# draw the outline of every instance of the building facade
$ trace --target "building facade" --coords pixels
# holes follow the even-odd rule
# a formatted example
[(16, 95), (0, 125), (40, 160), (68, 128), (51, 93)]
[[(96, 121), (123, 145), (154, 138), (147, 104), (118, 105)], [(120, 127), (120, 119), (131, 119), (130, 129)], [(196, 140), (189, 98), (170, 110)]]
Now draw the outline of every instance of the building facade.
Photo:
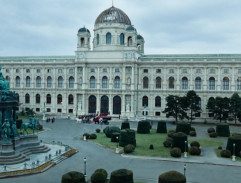
[(47, 113), (52, 114), (82, 115), (92, 113), (108, 113), (111, 115), (117, 115), (133, 117), (138, 116), (142, 116), (146, 110), (148, 116), (166, 118), (162, 112), (166, 106), (165, 98), (170, 94), (177, 95), (184, 95), (190, 90), (195, 90), (200, 97), (200, 105), (203, 111), (200, 115), (200, 119), (204, 119), (208, 118), (208, 113), (206, 109), (206, 105), (210, 97), (222, 96), (229, 97), (235, 92), (241, 93), (241, 54), (204, 54), (196, 55), (192, 54), (186, 55), (144, 55), (144, 39), (132, 25), (128, 16), (121, 10), (115, 7), (111, 7), (100, 14), (97, 18), (94, 27), (93, 49), (91, 49), (91, 35), (89, 30), (84, 27), (78, 30), (77, 37), (77, 48), (75, 52), (75, 56), (39, 57), (0, 57), (0, 63), (4, 75), (10, 84), (10, 88), (18, 94), (21, 108), (32, 108), (35, 112), (39, 113), (43, 111), (45, 105)]

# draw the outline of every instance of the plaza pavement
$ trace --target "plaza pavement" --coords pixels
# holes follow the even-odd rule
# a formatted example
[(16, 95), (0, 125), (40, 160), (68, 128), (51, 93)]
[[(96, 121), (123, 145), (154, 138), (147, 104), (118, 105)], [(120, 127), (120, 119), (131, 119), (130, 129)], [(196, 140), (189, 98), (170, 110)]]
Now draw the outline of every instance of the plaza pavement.
[[(89, 177), (97, 168), (103, 168), (107, 170), (109, 175), (114, 170), (122, 168), (129, 169), (133, 171), (135, 181), (139, 181), (151, 183), (157, 183), (158, 176), (162, 173), (172, 170), (183, 172), (183, 167), (186, 162), (187, 167), (186, 174), (187, 182), (192, 183), (239, 183), (241, 179), (241, 163), (230, 161), (232, 160), (218, 159), (213, 160), (214, 156), (211, 150), (209, 153), (205, 148), (205, 152), (212, 154), (212, 158), (207, 159), (200, 157), (175, 159), (144, 157), (135, 157), (116, 154), (112, 151), (88, 141), (79, 140), (84, 132), (88, 132), (90, 133), (95, 132), (95, 128), (102, 128), (101, 125), (91, 124), (77, 124), (75, 120), (61, 119), (56, 119), (55, 123), (49, 123), (43, 122), (44, 126), (47, 130), (39, 134), (39, 139), (47, 142), (60, 141), (77, 149), (80, 152), (43, 173), (34, 175), (3, 179), (0, 180), (1, 183), (43, 183), (41, 182), (50, 183), (60, 183), (62, 175), (70, 171), (79, 171), (83, 172), (84, 170), (83, 158), (87, 157), (87, 176)], [(206, 134), (206, 128), (200, 127), (196, 128), (198, 135), (202, 132)], [(120, 126), (121, 122), (116, 120), (112, 120), (110, 125)], [(131, 122), (131, 128), (136, 128), (137, 124), (136, 122)], [(168, 129), (174, 128), (174, 125), (168, 123)], [(229, 166), (223, 165), (229, 162)], [(230, 130), (237, 130), (236, 127)], [(155, 128), (156, 123), (152, 124)], [(203, 133), (202, 136), (207, 137)]]

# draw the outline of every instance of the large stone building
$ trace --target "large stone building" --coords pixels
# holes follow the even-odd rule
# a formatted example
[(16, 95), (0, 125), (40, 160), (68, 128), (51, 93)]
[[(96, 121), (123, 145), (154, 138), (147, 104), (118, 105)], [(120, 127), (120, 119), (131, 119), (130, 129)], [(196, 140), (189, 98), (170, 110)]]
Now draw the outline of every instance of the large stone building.
[(74, 56), (32, 57), (0, 57), (0, 64), (3, 68), (3, 73), (10, 84), (11, 89), (18, 93), (21, 106), (21, 108), (32, 108), (38, 113), (44, 109), (45, 102), (47, 113), (77, 115), (92, 113), (110, 113), (111, 115), (132, 116), (143, 116), (144, 105), (149, 116), (160, 116), (165, 118), (165, 114), (162, 113), (165, 107), (165, 98), (170, 94), (183, 95), (189, 90), (195, 90), (200, 97), (200, 103), (202, 110), (200, 118), (207, 118), (206, 104), (210, 97), (223, 96), (229, 97), (235, 92), (241, 93), (241, 55), (237, 54), (206, 54), (196, 55), (192, 54), (188, 55), (144, 55), (144, 39), (133, 26), (128, 16), (121, 10), (115, 7), (111, 7), (100, 14), (97, 18), (94, 27), (93, 49), (91, 51), (91, 35), (89, 30), (85, 27), (78, 30), (77, 39), (77, 49)]

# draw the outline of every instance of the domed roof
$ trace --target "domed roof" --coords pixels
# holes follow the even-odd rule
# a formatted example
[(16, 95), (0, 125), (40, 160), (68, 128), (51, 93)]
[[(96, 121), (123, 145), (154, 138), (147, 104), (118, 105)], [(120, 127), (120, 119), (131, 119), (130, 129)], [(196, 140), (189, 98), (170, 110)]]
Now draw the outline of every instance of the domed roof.
[(102, 12), (97, 18), (95, 22), (95, 26), (96, 24), (107, 23), (105, 22), (112, 23), (120, 23), (128, 25), (131, 25), (131, 22), (128, 16), (121, 10), (112, 6), (112, 7)]
[(84, 27), (82, 28), (81, 28), (77, 31), (82, 33), (83, 32), (89, 32), (90, 34), (90, 31)]
[(138, 39), (145, 39), (140, 35), (138, 33), (137, 38)]
[(132, 26), (128, 26), (126, 29), (126, 31), (135, 31), (136, 29)]

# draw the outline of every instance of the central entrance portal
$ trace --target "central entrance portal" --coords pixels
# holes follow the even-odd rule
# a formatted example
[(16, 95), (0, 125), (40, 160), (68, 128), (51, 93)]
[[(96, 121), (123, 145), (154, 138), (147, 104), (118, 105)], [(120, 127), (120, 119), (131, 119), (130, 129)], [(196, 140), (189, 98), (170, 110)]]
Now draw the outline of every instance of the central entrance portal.
[(106, 96), (102, 96), (101, 99), (101, 114), (108, 114), (109, 110), (109, 98)]

